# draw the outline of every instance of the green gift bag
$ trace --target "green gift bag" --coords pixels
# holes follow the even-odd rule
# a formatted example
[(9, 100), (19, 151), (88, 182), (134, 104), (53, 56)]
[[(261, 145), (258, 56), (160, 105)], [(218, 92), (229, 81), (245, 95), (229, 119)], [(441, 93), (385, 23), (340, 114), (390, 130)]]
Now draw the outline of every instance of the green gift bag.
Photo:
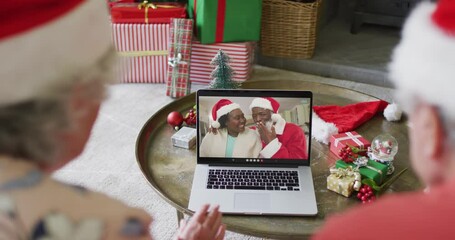
[(260, 31), (262, 7), (262, 0), (189, 0), (188, 14), (195, 21), (195, 33), (200, 42), (204, 44), (228, 42), (258, 41), (260, 37)]
[[(382, 164), (372, 160), (368, 160), (368, 165), (364, 167), (359, 167), (359, 171), (362, 177), (367, 178), (374, 180), (376, 184), (380, 185), (386, 177), (387, 175), (388, 165)], [(357, 166), (353, 163), (345, 163), (345, 162), (341, 160), (337, 160), (336, 163), (335, 167), (338, 168), (346, 168), (351, 165), (354, 169)]]

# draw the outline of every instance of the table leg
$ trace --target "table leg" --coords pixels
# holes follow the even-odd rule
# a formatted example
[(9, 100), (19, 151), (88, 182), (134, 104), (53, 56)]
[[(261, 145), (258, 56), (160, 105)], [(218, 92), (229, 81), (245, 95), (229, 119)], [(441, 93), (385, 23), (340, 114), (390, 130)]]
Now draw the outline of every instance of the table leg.
[(178, 210), (176, 210), (177, 212), (177, 218), (178, 222), (177, 223), (180, 228), (180, 221), (184, 218), (184, 214)]

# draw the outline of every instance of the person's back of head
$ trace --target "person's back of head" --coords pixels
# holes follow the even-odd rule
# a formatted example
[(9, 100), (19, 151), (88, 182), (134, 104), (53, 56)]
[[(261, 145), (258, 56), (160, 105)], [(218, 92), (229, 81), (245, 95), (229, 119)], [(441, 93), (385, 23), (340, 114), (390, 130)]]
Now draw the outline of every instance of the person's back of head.
[[(75, 0), (62, 1), (56, 0), (39, 0), (29, 1), (21, 0), (3, 2), (0, 23), (0, 62), (0, 115), (0, 154), (28, 160), (45, 165), (53, 164), (57, 159), (66, 161), (76, 156), (81, 152), (87, 138), (86, 136), (74, 137), (74, 133), (84, 134), (84, 121), (94, 116), (88, 116), (90, 110), (97, 110), (97, 106), (104, 95), (103, 90), (103, 82), (110, 78), (109, 74), (113, 52), (108, 14), (104, 1), (92, 0), (87, 1)], [(90, 133), (90, 128), (85, 133)]]

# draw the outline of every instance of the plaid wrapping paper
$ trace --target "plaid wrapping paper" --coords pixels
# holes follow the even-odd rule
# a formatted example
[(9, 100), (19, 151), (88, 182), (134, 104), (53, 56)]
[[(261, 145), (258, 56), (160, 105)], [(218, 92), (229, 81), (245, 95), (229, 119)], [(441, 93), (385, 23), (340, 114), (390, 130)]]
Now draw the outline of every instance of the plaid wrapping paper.
[(169, 55), (167, 77), (167, 86), (166, 95), (175, 98), (182, 97), (190, 93), (190, 87), (189, 74), (192, 37), (193, 23), (192, 19), (173, 19), (170, 26), (169, 49)]
[(119, 81), (125, 83), (165, 83), (168, 64), (168, 50), (169, 28), (169, 24), (112, 24), (113, 34), (113, 40), (115, 48), (120, 56), (117, 68), (117, 76), (120, 78)]
[(211, 81), (211, 74), (214, 69), (210, 62), (220, 49), (224, 51), (231, 59), (230, 65), (235, 73), (232, 80), (240, 82), (248, 80), (250, 78), (253, 70), (255, 42), (230, 43), (202, 44), (197, 41), (193, 41), (192, 46), (190, 73), (190, 82), (195, 83), (209, 84)]

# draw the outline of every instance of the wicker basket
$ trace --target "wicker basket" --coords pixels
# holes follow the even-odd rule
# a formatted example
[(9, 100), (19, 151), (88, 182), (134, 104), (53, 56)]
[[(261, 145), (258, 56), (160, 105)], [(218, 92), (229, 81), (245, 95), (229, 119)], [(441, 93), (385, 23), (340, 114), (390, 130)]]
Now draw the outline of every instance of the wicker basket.
[(283, 0), (263, 0), (263, 4), (261, 28), (261, 36), (260, 45), (262, 54), (268, 56), (296, 58), (311, 58), (314, 52), (316, 37), (316, 28), (318, 15), (318, 11), (321, 0), (317, 0), (311, 3), (306, 3)]

